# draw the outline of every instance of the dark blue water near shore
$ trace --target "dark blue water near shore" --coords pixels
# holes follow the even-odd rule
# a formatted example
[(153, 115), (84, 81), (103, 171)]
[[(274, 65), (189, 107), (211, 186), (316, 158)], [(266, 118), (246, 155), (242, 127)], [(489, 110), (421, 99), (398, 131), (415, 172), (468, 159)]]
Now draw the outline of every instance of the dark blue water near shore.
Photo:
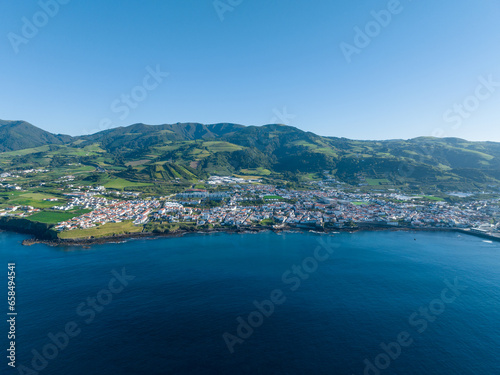
[[(20, 243), (25, 236), (0, 232), (0, 267), (4, 267), (1, 297), (7, 299), (7, 262), (17, 262), (17, 364), (32, 368), (33, 350), (41, 353), (50, 341), (48, 334), (63, 331), (67, 322), (75, 322), (80, 332), (38, 373), (55, 375), (170, 374), (363, 374), (367, 361), (385, 366), (381, 343), (392, 343), (405, 331), (412, 340), (384, 370), (373, 367), (366, 373), (373, 374), (500, 374), (500, 244), (454, 233), (367, 232), (329, 236), (304, 233), (276, 234), (272, 233), (199, 235), (93, 246), (89, 249), (74, 248), (64, 249), (38, 245), (23, 248)], [(268, 299), (274, 289), (281, 289), (286, 300), (241, 343), (235, 344), (232, 355), (222, 337), (225, 332), (237, 335), (238, 316), (245, 320), (256, 308), (252, 302)], [(112, 294), (112, 300), (89, 322), (87, 298), (109, 288), (113, 269), (121, 273), (124, 267), (127, 274), (135, 276), (122, 291)], [(302, 265), (310, 272), (295, 291), (290, 290), (297, 284), (293, 274), (283, 275), (295, 265)], [(328, 254), (318, 241), (331, 238), (332, 253), (326, 260), (313, 262), (315, 249), (322, 259)], [(430, 319), (409, 318), (422, 307), (429, 308), (430, 303), (434, 312)], [(2, 355), (0, 366), (1, 374), (17, 374)], [(455, 294), (449, 290), (443, 295), (446, 280), (459, 286)], [(7, 325), (4, 321), (0, 341), (7, 350)], [(111, 294), (102, 292), (101, 301)], [(427, 328), (419, 333), (425, 319)], [(79, 314), (76, 308), (84, 304)]]

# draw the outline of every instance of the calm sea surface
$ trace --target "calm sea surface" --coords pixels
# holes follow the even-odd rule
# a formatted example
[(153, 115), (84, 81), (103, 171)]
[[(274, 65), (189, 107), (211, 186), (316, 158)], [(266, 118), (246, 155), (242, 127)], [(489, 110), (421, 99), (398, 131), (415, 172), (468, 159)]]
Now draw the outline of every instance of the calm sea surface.
[(48, 247), (44, 245), (21, 246), (24, 236), (0, 232), (0, 286), (4, 318), (0, 336), (3, 352), (7, 353), (7, 262), (16, 262), (16, 331), (17, 369), (8, 368), (5, 354), (0, 361), (0, 374), (37, 374), (69, 375), (182, 374), (397, 374), (402, 375), (441, 374), (500, 374), (500, 244), (454, 233), (365, 232), (352, 234), (275, 233), (198, 235), (93, 246), (89, 249)]

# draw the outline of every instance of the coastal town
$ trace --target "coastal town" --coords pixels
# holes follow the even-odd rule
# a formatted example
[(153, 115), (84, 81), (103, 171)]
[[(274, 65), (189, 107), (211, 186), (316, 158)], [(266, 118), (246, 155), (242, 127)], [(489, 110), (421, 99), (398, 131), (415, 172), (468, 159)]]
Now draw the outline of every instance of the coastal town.
[(144, 197), (139, 193), (108, 192), (102, 187), (82, 191), (76, 188), (74, 192), (64, 194), (70, 199), (65, 205), (52, 207), (55, 210), (66, 211), (78, 208), (89, 211), (59, 223), (53, 228), (58, 231), (67, 231), (91, 228), (109, 223), (132, 222), (135, 226), (163, 224), (187, 223), (198, 227), (249, 228), (257, 226), (277, 229), (284, 228), (302, 228), (314, 230), (388, 227), (401, 228), (453, 228), (496, 236), (499, 228), (497, 218), (500, 214), (497, 200), (472, 200), (452, 204), (442, 200), (434, 200), (430, 197), (416, 196), (407, 196), (392, 192), (375, 192), (371, 193), (345, 192), (337, 188), (314, 187), (309, 190), (291, 190), (274, 186), (258, 184), (241, 184), (233, 182), (228, 190), (211, 192), (204, 189), (188, 189), (180, 193), (163, 197)]

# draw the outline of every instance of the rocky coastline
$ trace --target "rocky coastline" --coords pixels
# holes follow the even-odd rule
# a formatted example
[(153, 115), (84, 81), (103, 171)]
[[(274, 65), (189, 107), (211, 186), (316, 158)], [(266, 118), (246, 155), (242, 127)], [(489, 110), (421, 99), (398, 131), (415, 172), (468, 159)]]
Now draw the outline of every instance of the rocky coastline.
[[(436, 232), (453, 232), (477, 236), (494, 241), (500, 241), (500, 237), (493, 236), (485, 233), (477, 233), (466, 229), (450, 228), (416, 227), (405, 227), (381, 226), (362, 226), (338, 228), (305, 227), (287, 226), (259, 226), (232, 228), (216, 228), (200, 230), (179, 230), (165, 233), (145, 232), (125, 234), (119, 234), (110, 236), (94, 238), (62, 239), (56, 238), (52, 239), (42, 238), (38, 237), (36, 233), (32, 233), (34, 237), (23, 240), (22, 245), (29, 246), (36, 244), (43, 244), (51, 246), (68, 247), (78, 246), (87, 247), (93, 245), (110, 243), (125, 242), (134, 239), (149, 239), (175, 237), (180, 237), (189, 234), (198, 234), (202, 235), (218, 233), (230, 233), (234, 234), (255, 233), (267, 231), (271, 231), (276, 233), (289, 231), (302, 232), (311, 232), (321, 234), (326, 234), (346, 232), (350, 233), (368, 231), (398, 231), (415, 232), (419, 231)], [(26, 230), (22, 233), (26, 234)]]

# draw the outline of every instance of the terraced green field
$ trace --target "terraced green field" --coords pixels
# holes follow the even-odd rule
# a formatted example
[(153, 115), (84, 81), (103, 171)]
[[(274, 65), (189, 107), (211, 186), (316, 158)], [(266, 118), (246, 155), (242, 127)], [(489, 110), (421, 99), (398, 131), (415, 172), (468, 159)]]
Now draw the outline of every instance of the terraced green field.
[(231, 152), (241, 150), (245, 148), (228, 142), (216, 141), (207, 141), (209, 142), (204, 142), (203, 145), (205, 147), (211, 152), (215, 153), (216, 152)]
[[(111, 189), (143, 188), (144, 193), (178, 190), (207, 179), (211, 175), (228, 175), (262, 179), (266, 183), (308, 186), (328, 176), (349, 185), (359, 187), (361, 175), (367, 180), (361, 190), (391, 188), (408, 190), (415, 194), (436, 194), (440, 191), (455, 191), (482, 190), (500, 185), (500, 144), (493, 142), (469, 142), (461, 139), (424, 137), (407, 140), (361, 141), (335, 137), (324, 137), (286, 125), (242, 126), (235, 124), (175, 124), (154, 126), (142, 124), (120, 127), (78, 138), (45, 133), (30, 124), (24, 123), (13, 128), (0, 153), (0, 172), (14, 171), (20, 178), (5, 178), (3, 190), (11, 189), (5, 184), (18, 184), (25, 190), (36, 190), (45, 184), (54, 192), (81, 186), (103, 185)], [(47, 203), (38, 197), (23, 197), (3, 195), (8, 199), (0, 200), (0, 204), (16, 203), (44, 208), (55, 203)], [(22, 169), (43, 168), (50, 172), (22, 175)], [(23, 140), (29, 139), (29, 134), (38, 134), (38, 139), (19, 143), (19, 131), (24, 132)], [(68, 175), (76, 176), (73, 182), (61, 177)], [(401, 166), (406, 166), (409, 173), (401, 173)], [(51, 138), (50, 144), (39, 145)], [(30, 148), (16, 149), (24, 145)]]

